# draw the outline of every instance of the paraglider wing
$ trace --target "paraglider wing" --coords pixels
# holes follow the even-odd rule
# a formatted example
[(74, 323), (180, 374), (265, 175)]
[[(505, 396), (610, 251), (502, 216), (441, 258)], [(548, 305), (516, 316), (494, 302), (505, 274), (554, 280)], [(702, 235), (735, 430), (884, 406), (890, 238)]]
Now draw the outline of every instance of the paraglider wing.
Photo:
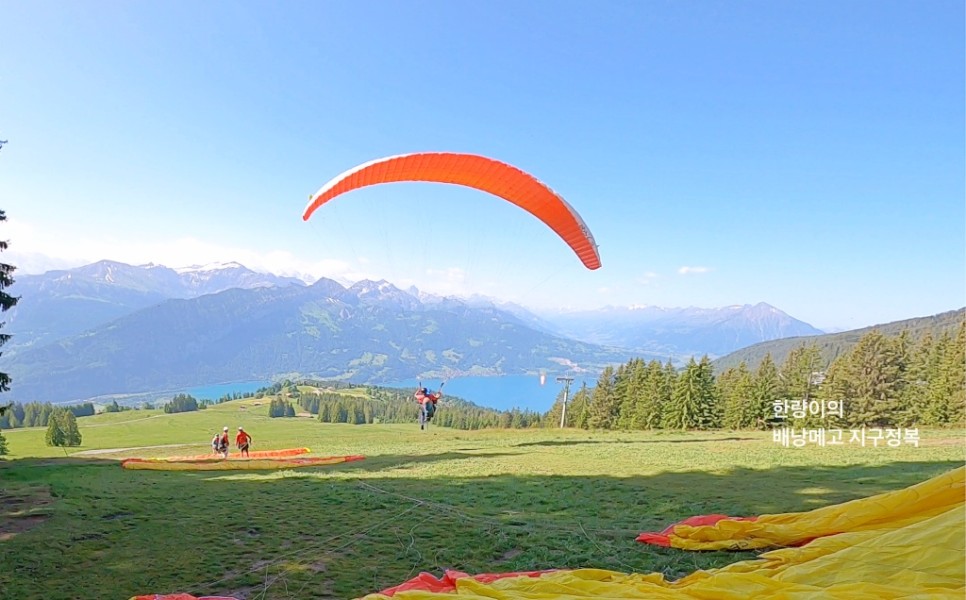
[(408, 181), (447, 183), (474, 188), (502, 198), (527, 211), (542, 221), (567, 243), (586, 267), (593, 270), (601, 266), (598, 250), (592, 235), (580, 216), (562, 197), (531, 175), (506, 163), (478, 155), (453, 153), (414, 153), (378, 159), (355, 167), (339, 175), (327, 183), (312, 197), (303, 214), (303, 220), (307, 221), (320, 206), (340, 195), (359, 188), (379, 184)]

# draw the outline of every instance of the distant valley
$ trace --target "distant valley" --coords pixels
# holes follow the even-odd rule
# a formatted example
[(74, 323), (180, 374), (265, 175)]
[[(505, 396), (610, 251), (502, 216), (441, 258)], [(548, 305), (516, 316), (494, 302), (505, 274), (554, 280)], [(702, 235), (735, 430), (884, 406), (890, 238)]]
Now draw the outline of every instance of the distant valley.
[(765, 303), (719, 308), (608, 308), (574, 313), (536, 314), (523, 307), (479, 297), (465, 299), (437, 297), (414, 289), (402, 290), (386, 281), (360, 281), (348, 287), (324, 278), (314, 283), (255, 272), (235, 262), (183, 269), (103, 261), (75, 269), (19, 276), (9, 292), (22, 298), (17, 307), (6, 314), (4, 332), (14, 335), (3, 349), (2, 368), (14, 377), (11, 400), (71, 401), (104, 395), (175, 389), (221, 382), (306, 376), (376, 383), (428, 376), (593, 373), (636, 356), (679, 363), (694, 354), (718, 358), (761, 342), (795, 336), (818, 335), (822, 332)]

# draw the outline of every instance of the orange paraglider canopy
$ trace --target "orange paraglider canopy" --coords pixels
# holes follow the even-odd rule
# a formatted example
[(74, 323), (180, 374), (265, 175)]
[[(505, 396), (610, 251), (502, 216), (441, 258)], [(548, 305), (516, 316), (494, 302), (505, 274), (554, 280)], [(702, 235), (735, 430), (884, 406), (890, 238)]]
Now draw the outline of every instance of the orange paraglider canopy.
[(593, 270), (601, 266), (598, 250), (592, 235), (580, 216), (561, 196), (531, 175), (506, 163), (478, 155), (442, 152), (426, 152), (401, 155), (374, 160), (355, 167), (339, 175), (327, 183), (312, 197), (303, 214), (303, 220), (307, 221), (320, 206), (340, 195), (359, 188), (379, 184), (408, 181), (445, 183), (465, 186), (486, 192), (502, 198), (529, 212), (547, 225), (567, 243), (587, 268)]

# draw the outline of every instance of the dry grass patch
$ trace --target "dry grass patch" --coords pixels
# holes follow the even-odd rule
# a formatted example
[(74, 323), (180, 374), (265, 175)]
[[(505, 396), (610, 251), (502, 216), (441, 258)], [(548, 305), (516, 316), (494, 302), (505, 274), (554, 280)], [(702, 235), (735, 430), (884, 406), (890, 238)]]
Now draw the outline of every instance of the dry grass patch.
[(0, 542), (4, 542), (19, 534), (38, 526), (48, 519), (50, 515), (50, 506), (54, 501), (47, 486), (34, 485), (17, 487), (0, 491)]

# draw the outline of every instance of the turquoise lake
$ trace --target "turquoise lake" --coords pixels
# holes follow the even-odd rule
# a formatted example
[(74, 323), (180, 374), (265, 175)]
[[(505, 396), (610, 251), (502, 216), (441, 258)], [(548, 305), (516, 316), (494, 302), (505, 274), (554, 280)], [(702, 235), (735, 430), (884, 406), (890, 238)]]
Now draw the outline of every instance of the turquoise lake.
[[(502, 410), (517, 408), (543, 412), (548, 411), (563, 388), (563, 384), (556, 381), (553, 375), (547, 375), (545, 384), (541, 385), (539, 375), (507, 375), (490, 377), (475, 376), (454, 378), (446, 381), (443, 390), (444, 395), (457, 396), (480, 406)], [(254, 392), (260, 388), (270, 386), (273, 382), (262, 380), (248, 381), (201, 386), (189, 388), (183, 391), (198, 399), (216, 400), (226, 394)], [(415, 390), (419, 382), (415, 379), (378, 383), (381, 386)], [(585, 380), (588, 386), (596, 385), (596, 378), (589, 377), (585, 379), (575, 378), (570, 387), (571, 396)], [(434, 390), (439, 389), (441, 380), (424, 379), (421, 384)]]
[[(557, 396), (564, 388), (564, 384), (556, 382), (554, 376), (548, 374), (545, 384), (541, 385), (539, 375), (506, 375), (490, 377), (475, 376), (455, 378), (446, 381), (443, 390), (444, 395), (454, 395), (480, 406), (502, 410), (517, 408), (545, 412), (552, 406)], [(416, 388), (418, 381), (413, 379), (381, 384), (386, 387)], [(575, 378), (570, 387), (571, 396), (577, 391), (585, 379), (588, 386), (596, 385), (596, 377), (584, 379)], [(440, 380), (422, 379), (422, 385), (434, 391), (440, 387)]]

